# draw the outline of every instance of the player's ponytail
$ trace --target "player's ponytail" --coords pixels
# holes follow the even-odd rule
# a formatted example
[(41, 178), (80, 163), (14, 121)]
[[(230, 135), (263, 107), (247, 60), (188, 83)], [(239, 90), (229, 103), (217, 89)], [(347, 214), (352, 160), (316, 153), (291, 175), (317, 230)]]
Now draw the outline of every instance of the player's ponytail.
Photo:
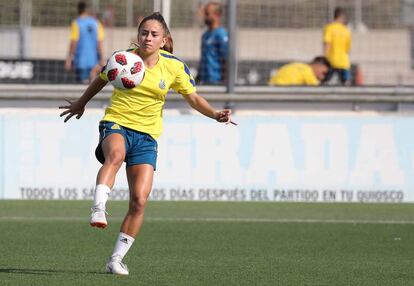
[(161, 13), (159, 12), (154, 12), (154, 13), (144, 18), (140, 23), (138, 28), (138, 32), (140, 32), (143, 25), (146, 21), (151, 20), (155, 20), (159, 22), (163, 28), (164, 32), (164, 37), (166, 37), (166, 42), (164, 46), (161, 49), (171, 53), (173, 52), (173, 40), (171, 34), (167, 25)]
[(160, 49), (162, 49), (170, 53), (173, 53), (173, 40), (171, 34), (168, 34), (166, 38), (166, 42), (165, 45)]

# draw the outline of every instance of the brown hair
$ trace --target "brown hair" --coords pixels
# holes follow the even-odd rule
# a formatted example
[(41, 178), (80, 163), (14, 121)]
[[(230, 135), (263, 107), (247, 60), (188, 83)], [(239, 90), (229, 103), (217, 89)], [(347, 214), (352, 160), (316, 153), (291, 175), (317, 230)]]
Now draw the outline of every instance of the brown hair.
[(87, 8), (87, 6), (86, 2), (83, 1), (79, 1), (81, 2), (78, 2), (77, 7), (78, 13), (79, 15), (85, 12)]
[(334, 11), (334, 19), (336, 19), (341, 16), (345, 16), (345, 12), (343, 8), (341, 7), (336, 7)]
[(319, 56), (315, 57), (312, 61), (311, 64), (320, 64), (325, 66), (329, 69), (331, 69), (331, 65), (327, 58), (323, 56)]
[(171, 34), (167, 25), (161, 13), (159, 12), (154, 12), (154, 13), (144, 18), (140, 23), (138, 27), (138, 33), (140, 32), (143, 25), (146, 21), (153, 20), (158, 21), (161, 25), (164, 31), (164, 36), (166, 37), (166, 41), (165, 45), (160, 49), (162, 49), (170, 53), (173, 53), (173, 40)]

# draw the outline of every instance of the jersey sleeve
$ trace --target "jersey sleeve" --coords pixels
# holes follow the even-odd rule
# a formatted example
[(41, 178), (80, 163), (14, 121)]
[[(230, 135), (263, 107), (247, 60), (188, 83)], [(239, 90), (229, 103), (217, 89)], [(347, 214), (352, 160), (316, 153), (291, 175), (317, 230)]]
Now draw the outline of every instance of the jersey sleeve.
[(71, 28), (70, 36), (70, 40), (74, 41), (78, 41), (79, 39), (79, 27), (76, 21), (72, 21)]
[(97, 32), (98, 37), (98, 41), (103, 41), (104, 39), (104, 30), (103, 26), (99, 20), (98, 22), (98, 34)]
[(99, 77), (103, 80), (108, 82), (109, 81), (106, 72), (105, 74), (106, 66), (107, 65), (103, 66), (99, 74)]
[(332, 41), (332, 30), (329, 26), (325, 26), (323, 33), (323, 42), (326, 43), (331, 43)]
[(172, 90), (173, 89), (178, 93), (182, 94), (183, 95), (187, 95), (196, 92), (195, 82), (193, 77), (192, 76), (188, 67), (185, 63), (182, 63), (180, 67), (181, 68), (178, 68), (177, 74), (175, 79), (171, 86)]
[(304, 85), (316, 86), (319, 85), (320, 82), (319, 81), (311, 69), (310, 67), (309, 70), (306, 70), (303, 75), (304, 75)]
[(283, 66), (279, 68), (269, 81), (268, 84), (271, 85), (287, 85), (294, 84), (294, 80), (295, 75), (293, 73), (292, 75), (292, 70), (291, 65), (288, 64)]
[(269, 79), (268, 84), (269, 85), (277, 85), (278, 83), (277, 78), (277, 74), (275, 74)]
[(319, 82), (316, 77), (308, 77), (306, 78), (305, 79), (305, 85), (315, 86), (319, 85)]

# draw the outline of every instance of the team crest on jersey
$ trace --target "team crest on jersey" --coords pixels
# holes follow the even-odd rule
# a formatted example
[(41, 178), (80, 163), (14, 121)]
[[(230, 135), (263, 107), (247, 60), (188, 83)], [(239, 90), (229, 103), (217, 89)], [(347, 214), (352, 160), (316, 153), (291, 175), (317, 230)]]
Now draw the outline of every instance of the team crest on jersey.
[(122, 128), (117, 124), (113, 124), (111, 128), (113, 130), (119, 130)]
[(166, 88), (166, 84), (164, 80), (162, 78), (159, 83), (159, 88), (161, 89), (165, 89)]

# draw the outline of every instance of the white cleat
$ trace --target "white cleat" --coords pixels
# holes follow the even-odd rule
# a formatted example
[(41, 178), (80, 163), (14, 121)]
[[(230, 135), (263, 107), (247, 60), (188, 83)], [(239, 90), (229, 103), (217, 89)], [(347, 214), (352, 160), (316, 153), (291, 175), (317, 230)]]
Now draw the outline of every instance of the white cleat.
[(96, 227), (101, 228), (103, 229), (107, 227), (108, 224), (106, 218), (106, 212), (100, 208), (94, 207), (90, 210), (92, 211), (90, 220), (90, 224), (92, 227)]
[(129, 275), (129, 271), (127, 265), (123, 263), (121, 258), (118, 256), (112, 256), (109, 261), (106, 265), (106, 270), (109, 274), (110, 273), (118, 275)]

